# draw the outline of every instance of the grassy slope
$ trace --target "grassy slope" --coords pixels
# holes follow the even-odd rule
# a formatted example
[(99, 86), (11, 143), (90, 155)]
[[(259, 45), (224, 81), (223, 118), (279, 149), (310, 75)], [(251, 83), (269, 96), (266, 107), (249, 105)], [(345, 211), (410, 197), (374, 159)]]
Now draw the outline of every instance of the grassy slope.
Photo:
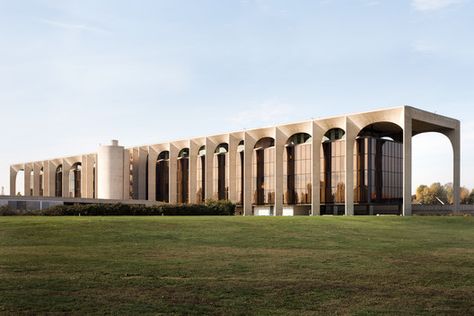
[(353, 217), (296, 217), (292, 218), (220, 217), (187, 218), (173, 217), (127, 217), (77, 218), (17, 217), (0, 219), (0, 313), (18, 312), (111, 313), (141, 313), (272, 314), (289, 314), (300, 315), (320, 313), (359, 314), (474, 314), (474, 218), (450, 217)]

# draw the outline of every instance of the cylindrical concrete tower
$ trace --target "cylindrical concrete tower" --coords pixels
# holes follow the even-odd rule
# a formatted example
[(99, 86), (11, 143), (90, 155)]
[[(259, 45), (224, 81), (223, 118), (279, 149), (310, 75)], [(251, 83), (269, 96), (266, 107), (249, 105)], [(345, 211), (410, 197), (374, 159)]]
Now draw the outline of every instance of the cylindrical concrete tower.
[(123, 200), (124, 167), (124, 147), (118, 145), (118, 141), (113, 139), (111, 145), (100, 146), (98, 152), (97, 174), (98, 185), (97, 190), (99, 199), (116, 199)]

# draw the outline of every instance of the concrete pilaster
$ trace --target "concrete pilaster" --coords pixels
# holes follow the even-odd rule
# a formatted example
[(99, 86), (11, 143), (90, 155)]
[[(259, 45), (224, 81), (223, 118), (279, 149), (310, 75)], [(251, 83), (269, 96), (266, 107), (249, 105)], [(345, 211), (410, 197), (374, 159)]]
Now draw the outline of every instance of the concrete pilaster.
[(148, 172), (148, 200), (151, 201), (156, 201), (156, 167), (158, 155), (157, 151), (150, 147), (148, 151), (149, 157), (148, 165), (149, 163)]
[(194, 141), (190, 141), (189, 144), (189, 178), (188, 188), (189, 192), (188, 203), (192, 204), (197, 203), (197, 158), (199, 147)]
[(256, 141), (249, 133), (245, 132), (244, 137), (244, 177), (243, 200), (244, 198), (243, 205), (243, 212), (245, 216), (252, 215), (252, 161), (253, 151)]
[(31, 196), (31, 190), (30, 192), (31, 187), (31, 183), (33, 180), (31, 177), (32, 166), (29, 164), (25, 164), (24, 175), (24, 196)]
[(63, 168), (62, 177), (62, 197), (66, 198), (70, 197), (69, 186), (69, 175), (71, 167), (71, 164), (65, 159), (63, 159), (62, 164)]
[(34, 175), (33, 178), (33, 196), (40, 196), (40, 171), (41, 167), (38, 163), (34, 163), (33, 166)]
[(346, 136), (345, 145), (345, 215), (350, 216), (354, 215), (354, 168), (353, 164), (354, 154), (354, 149), (355, 139), (357, 135), (357, 128), (350, 118), (346, 116), (345, 129), (345, 138)]
[(412, 216), (412, 151), (412, 119), (408, 112), (407, 112), (405, 108), (404, 120), (403, 133), (403, 205), (402, 210), (404, 216)]
[(179, 151), (177, 147), (173, 144), (170, 144), (169, 153), (169, 202), (172, 203), (177, 203), (177, 160)]
[(454, 129), (446, 133), (446, 135), (450, 140), (453, 150), (453, 210), (454, 214), (460, 212), (460, 173), (461, 145), (460, 124)]
[(10, 167), (10, 196), (16, 196), (17, 193), (16, 188), (16, 178), (18, 173), (17, 169), (16, 171), (13, 167)]
[(212, 199), (214, 195), (214, 191), (217, 191), (217, 188), (214, 188), (213, 183), (214, 185), (214, 179), (213, 175), (214, 171), (214, 154), (217, 144), (210, 139), (206, 137), (206, 154), (205, 161), (206, 165), (205, 176), (205, 199)]
[(283, 216), (283, 158), (286, 140), (287, 140), (287, 136), (279, 128), (275, 128), (275, 168), (274, 172), (275, 176), (274, 178), (275, 184), (275, 205), (274, 216)]
[(312, 163), (312, 196), (311, 215), (315, 216), (320, 214), (320, 169), (321, 161), (320, 157), (321, 153), (321, 145), (324, 134), (323, 128), (315, 122), (312, 122), (312, 151), (311, 155)]
[(229, 149), (228, 154), (229, 162), (227, 166), (226, 165), (227, 170), (226, 170), (229, 180), (229, 197), (230, 201), (236, 203), (238, 199), (237, 196), (236, 168), (237, 158), (237, 149), (239, 141), (235, 136), (231, 135), (229, 136), (228, 149)]

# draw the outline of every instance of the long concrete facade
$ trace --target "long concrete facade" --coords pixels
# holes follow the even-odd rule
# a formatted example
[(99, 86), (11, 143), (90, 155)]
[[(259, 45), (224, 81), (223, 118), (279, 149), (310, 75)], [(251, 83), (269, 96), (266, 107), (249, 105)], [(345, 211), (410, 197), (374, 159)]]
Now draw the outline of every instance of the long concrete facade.
[[(140, 200), (176, 203), (199, 203), (207, 199), (226, 199), (238, 203), (243, 215), (298, 215), (301, 208), (302, 214), (321, 215), (323, 205), (342, 209), (345, 215), (355, 215), (356, 206), (364, 205), (372, 215), (373, 205), (384, 206), (373, 202), (384, 199), (395, 205), (399, 202), (400, 213), (407, 216), (412, 215), (412, 136), (427, 132), (437, 132), (445, 135), (452, 143), (453, 159), (454, 212), (459, 210), (460, 166), (460, 124), (458, 120), (408, 106), (403, 106), (367, 112), (326, 118), (278, 126), (262, 128), (137, 147), (125, 148), (113, 141), (111, 145), (99, 147), (98, 152), (49, 160), (15, 164), (10, 167), (10, 195), (17, 195), (16, 180), (20, 171), (24, 173), (24, 196), (124, 200)], [(377, 138), (381, 142), (374, 142), (373, 151), (387, 143), (395, 154), (393, 160), (389, 160), (384, 156), (372, 163), (371, 147), (361, 147), (364, 143), (361, 138)], [(400, 172), (382, 173), (382, 165), (391, 163), (395, 171), (400, 164)], [(360, 167), (364, 162), (364, 156), (367, 165), (373, 165), (375, 176), (371, 178), (368, 170)], [(339, 144), (328, 153), (323, 144), (332, 142)], [(386, 191), (385, 185), (393, 187), (392, 196)], [(299, 159), (296, 164), (288, 164), (295, 159)], [(333, 168), (331, 174), (326, 168)], [(336, 182), (330, 177), (338, 177)]]

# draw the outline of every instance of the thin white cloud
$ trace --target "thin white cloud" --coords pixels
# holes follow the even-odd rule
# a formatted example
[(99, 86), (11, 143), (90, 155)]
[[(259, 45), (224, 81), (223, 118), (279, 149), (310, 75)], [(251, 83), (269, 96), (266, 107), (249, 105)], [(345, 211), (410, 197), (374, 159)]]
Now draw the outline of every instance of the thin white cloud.
[(412, 4), (415, 9), (419, 11), (425, 12), (426, 11), (434, 11), (446, 8), (450, 6), (464, 2), (466, 0), (412, 0)]
[(289, 105), (281, 103), (277, 101), (273, 100), (269, 100), (245, 110), (238, 112), (231, 120), (232, 122), (247, 128), (264, 124), (270, 124), (274, 125), (276, 122), (280, 122), (287, 121), (289, 116), (293, 113), (293, 107)]
[(49, 19), (41, 19), (40, 21), (53, 27), (69, 30), (84, 31), (94, 32), (101, 33), (108, 33), (110, 32), (102, 28), (87, 25), (83, 24), (75, 24), (62, 22)]

